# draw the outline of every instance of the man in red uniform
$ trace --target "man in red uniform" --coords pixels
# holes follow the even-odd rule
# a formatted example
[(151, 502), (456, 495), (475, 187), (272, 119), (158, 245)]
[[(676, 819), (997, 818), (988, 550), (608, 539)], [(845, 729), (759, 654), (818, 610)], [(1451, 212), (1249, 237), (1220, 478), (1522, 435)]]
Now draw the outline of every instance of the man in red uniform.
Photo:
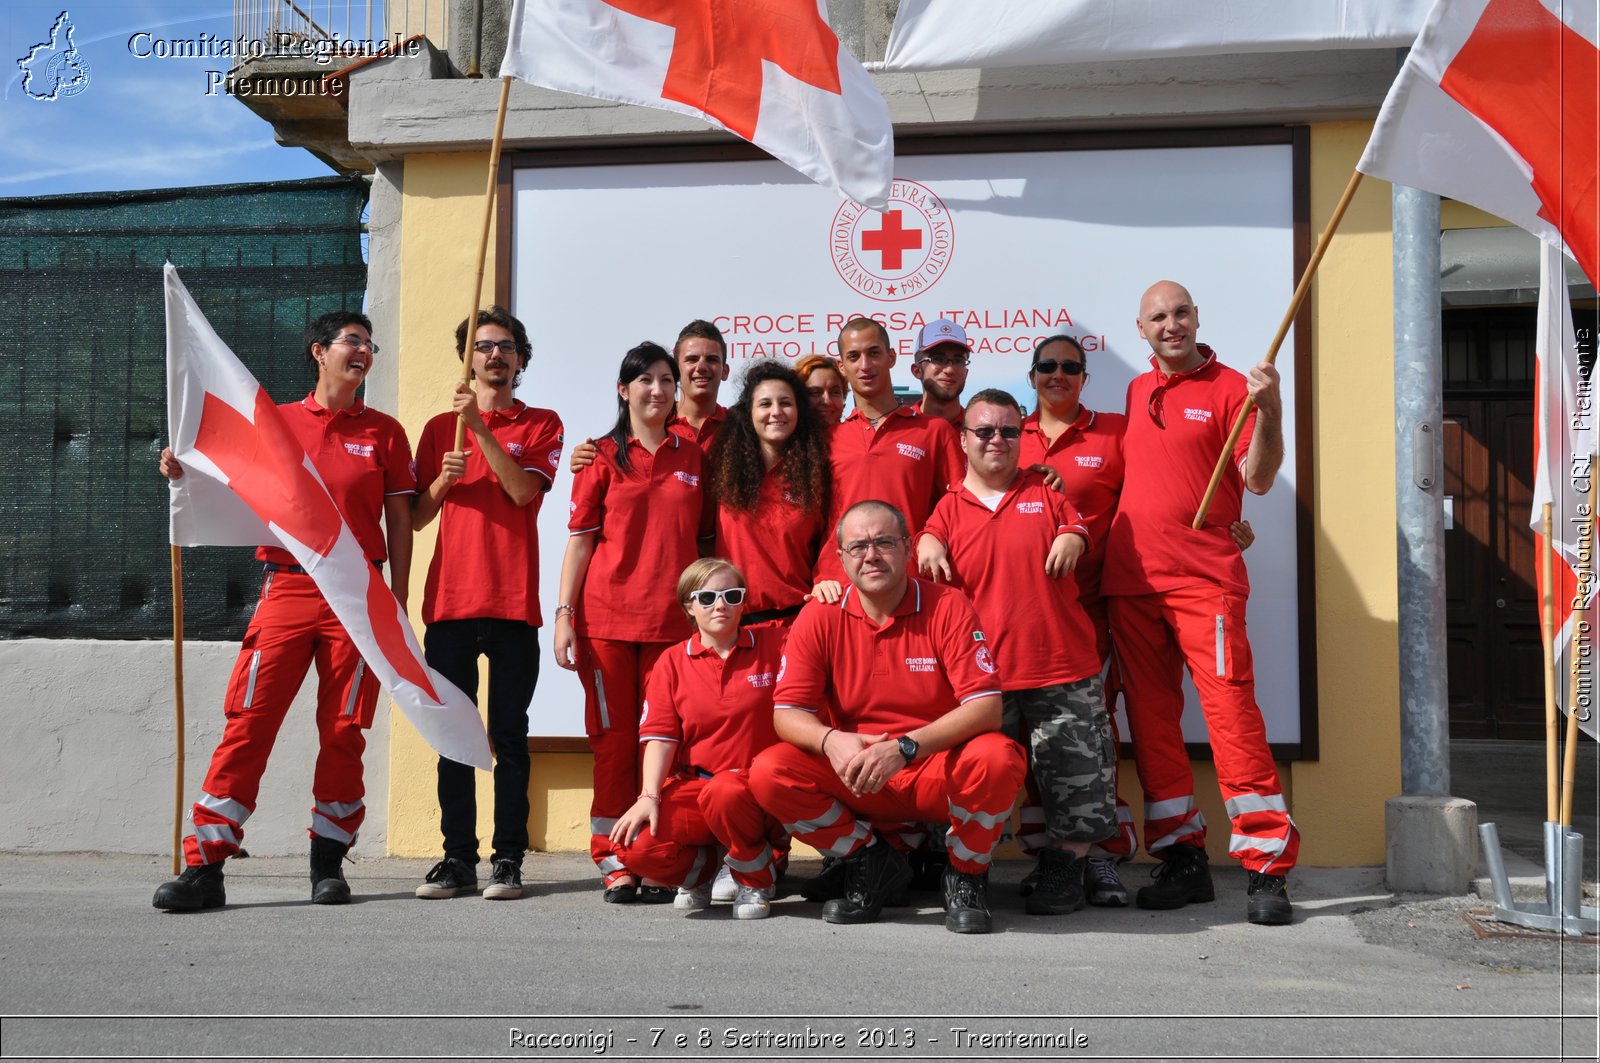
[(966, 410), (963, 436), (969, 469), (961, 486), (940, 501), (917, 543), (920, 571), (970, 594), (986, 627), (1003, 679), (1004, 731), (1028, 747), (1032, 776), (1042, 797), (1044, 842), (1037, 846), (1038, 865), (1026, 907), (1029, 914), (1060, 915), (1076, 911), (1084, 902), (1089, 846), (1112, 836), (1116, 828), (1114, 799), (1116, 754), (1100, 676), (1101, 661), (1090, 620), (1079, 603), (1075, 574), (1091, 536), (1082, 515), (1061, 493), (1051, 490), (1040, 473), (1019, 467), (1022, 412), (1014, 396), (990, 388), (975, 395)]
[(901, 824), (924, 821), (948, 823), (949, 867), (944, 876), (946, 927), (956, 933), (988, 933), (987, 871), (1027, 764), (1021, 747), (999, 732), (1002, 710), (997, 666), (975, 612), (964, 594), (908, 576), (910, 541), (905, 519), (893, 506), (868, 500), (850, 507), (837, 527), (838, 550), (852, 587), (836, 605), (813, 600), (803, 608), (788, 636), (774, 698), (778, 743), (757, 757), (751, 771), (750, 789), (760, 804), (799, 839), (844, 862), (845, 894), (824, 904), (823, 918), (833, 924), (875, 922), (888, 899), (907, 884), (912, 873), (901, 850)]
[(717, 402), (720, 386), (728, 380), (731, 368), (727, 360), (725, 340), (719, 329), (709, 321), (695, 319), (683, 327), (673, 349), (680, 371), (680, 396), (675, 413), (667, 424), (670, 430), (699, 445), (703, 454), (709, 457), (716, 434), (725, 419), (727, 410)]
[[(1205, 847), (1205, 821), (1195, 806), (1192, 771), (1181, 730), (1183, 666), (1187, 665), (1205, 713), (1216, 770), (1232, 828), (1229, 851), (1249, 871), (1248, 921), (1284, 925), (1293, 917), (1284, 877), (1296, 861), (1300, 838), (1286, 805), (1256, 698), (1245, 620), (1248, 578), (1239, 547), (1228, 529), (1239, 517), (1244, 488), (1261, 495), (1271, 487), (1283, 458), (1279, 377), (1265, 361), (1245, 376), (1220, 364), (1211, 348), (1196, 342), (1199, 312), (1185, 287), (1163, 280), (1144, 292), (1136, 325), (1152, 350), (1152, 370), (1129, 384), (1124, 442), (1125, 482), (1110, 534), (1102, 586), (1108, 599), (1112, 637), (1120, 659), (1135, 758), (1145, 795), (1146, 847), (1164, 863), (1136, 897), (1140, 907), (1166, 909), (1215, 898)], [(1201, 530), (1189, 528), (1231, 427), (1247, 396), (1256, 403)]]
[[(153, 906), (171, 911), (224, 906), (223, 861), (241, 850), (244, 823), (255, 810), (261, 776), (286, 713), (313, 661), (318, 673), (316, 720), (320, 742), (314, 777), (310, 833), (312, 898), (318, 904), (344, 904), (351, 896), (340, 866), (364, 819), (363, 732), (372, 724), (380, 687), (312, 579), (285, 549), (263, 546), (256, 552), (266, 569), (261, 593), (225, 693), (226, 726), (191, 814), (196, 833), (184, 839), (186, 871), (156, 890)], [(406, 606), (411, 550), (410, 509), (415, 486), (409, 443), (398, 421), (367, 406), (356, 396), (378, 353), (368, 318), (356, 311), (336, 311), (318, 317), (306, 330), (305, 356), (317, 378), (314, 390), (304, 399), (278, 407), (371, 563), (390, 562), (390, 585), (403, 611)], [(160, 469), (171, 480), (185, 474), (169, 448), (161, 454)]]
[[(839, 333), (840, 369), (854, 396), (854, 409), (829, 436), (832, 479), (830, 527), (836, 529), (844, 512), (857, 502), (874, 498), (888, 503), (902, 513), (914, 536), (949, 486), (962, 478), (965, 463), (955, 428), (941, 417), (927, 416), (896, 398), (890, 374), (897, 358), (885, 327), (871, 318), (855, 318), (845, 324)], [(825, 544), (818, 562), (818, 577), (839, 580), (844, 574), (837, 550)]]
[(919, 332), (911, 372), (922, 384), (924, 396), (914, 405), (923, 415), (945, 419), (959, 430), (961, 426), (963, 409), (960, 399), (966, 383), (971, 350), (964, 329), (949, 319), (940, 318), (926, 324)]
[[(439, 515), (440, 531), (426, 583), (423, 611), (427, 663), (476, 701), (481, 654), (489, 664), (488, 733), (494, 748), (494, 831), (488, 899), (514, 899), (522, 894), (520, 867), (528, 843), (529, 787), (528, 709), (538, 677), (540, 625), (537, 515), (558, 467), (563, 435), (561, 420), (553, 411), (529, 407), (513, 396), (532, 351), (524, 325), (500, 306), (478, 312), (470, 355), (465, 321), (457, 328), (457, 356), (472, 358), (473, 385), (458, 383), (452, 410), (430, 419), (419, 440), (416, 465), (419, 483), (428, 485), (417, 498), (412, 518), (418, 532)], [(444, 854), (415, 893), (422, 898), (445, 898), (476, 891), (479, 859), (474, 771), (442, 756), (436, 769)], [(454, 448), (458, 421), (464, 422), (470, 436), (463, 451)]]

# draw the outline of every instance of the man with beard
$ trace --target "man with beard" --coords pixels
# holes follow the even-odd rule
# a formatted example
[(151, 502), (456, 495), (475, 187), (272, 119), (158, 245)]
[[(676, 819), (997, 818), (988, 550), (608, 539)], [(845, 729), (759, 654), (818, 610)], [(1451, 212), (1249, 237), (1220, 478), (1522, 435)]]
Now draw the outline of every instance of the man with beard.
[(919, 332), (911, 372), (923, 385), (923, 398), (913, 405), (926, 416), (944, 419), (959, 430), (962, 425), (963, 408), (960, 399), (967, 380), (971, 349), (962, 327), (949, 319), (940, 318), (926, 324)]
[[(467, 351), (467, 322), (457, 327), (457, 354), (472, 359), (473, 384), (458, 383), (451, 411), (429, 420), (416, 450), (418, 482), (427, 484), (413, 510), (413, 527), (419, 531), (438, 515), (442, 522), (424, 593), (425, 652), (427, 663), (476, 700), (479, 655), (489, 658), (488, 732), (496, 753), (491, 881), (482, 894), (489, 899), (514, 899), (522, 894), (520, 866), (528, 843), (530, 757), (527, 745), (528, 709), (538, 676), (540, 625), (537, 518), (541, 502), (556, 473), (563, 437), (562, 423), (554, 412), (527, 406), (512, 395), (532, 350), (522, 322), (497, 305), (478, 313), (471, 351)], [(436, 776), (445, 855), (415, 892), (419, 898), (441, 899), (477, 891), (478, 837), (473, 768), (440, 757)], [(464, 450), (454, 449), (458, 418), (471, 434)]]

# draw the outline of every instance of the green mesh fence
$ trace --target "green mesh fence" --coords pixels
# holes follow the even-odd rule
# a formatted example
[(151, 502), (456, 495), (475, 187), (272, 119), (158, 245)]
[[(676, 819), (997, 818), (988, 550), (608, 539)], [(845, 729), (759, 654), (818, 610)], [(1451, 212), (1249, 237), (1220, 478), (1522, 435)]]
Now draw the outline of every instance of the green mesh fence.
[[(304, 181), (0, 200), (0, 634), (0, 638), (166, 638), (171, 631), (167, 490), (155, 464), (166, 439), (165, 342), (162, 265), (170, 259), (217, 332), (278, 402), (301, 397), (311, 386), (300, 343), (307, 322), (330, 309), (361, 309), (366, 279), (358, 227), (367, 191), (362, 181), (336, 177)], [(255, 600), (260, 570), (248, 548), (185, 549), (185, 629), (190, 638), (238, 638)]]

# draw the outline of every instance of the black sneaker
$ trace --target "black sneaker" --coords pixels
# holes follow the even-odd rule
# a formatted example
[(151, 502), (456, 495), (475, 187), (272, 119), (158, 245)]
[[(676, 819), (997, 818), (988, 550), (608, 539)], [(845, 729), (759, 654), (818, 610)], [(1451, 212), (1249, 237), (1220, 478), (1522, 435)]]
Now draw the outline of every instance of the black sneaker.
[(225, 903), (224, 875), (221, 862), (187, 867), (177, 878), (158, 887), (151, 902), (155, 908), (171, 911), (188, 911), (223, 907)]
[(1086, 859), (1062, 850), (1047, 848), (1039, 852), (1039, 876), (1035, 889), (1027, 898), (1025, 908), (1030, 915), (1060, 915), (1069, 914), (1084, 906), (1084, 866)]
[(636, 899), (637, 903), (650, 905), (657, 904), (669, 904), (675, 901), (678, 889), (671, 887), (645, 885), (641, 884), (638, 888)]
[(1138, 906), (1145, 909), (1167, 910), (1180, 908), (1189, 903), (1214, 901), (1215, 897), (1214, 886), (1209, 872), (1207, 852), (1202, 848), (1186, 845), (1174, 845), (1169, 849), (1162, 862), (1152, 873), (1152, 883), (1139, 889), (1136, 896)]
[(485, 899), (497, 899), (504, 900), (521, 898), (523, 891), (519, 864), (510, 858), (497, 858), (492, 861), (491, 881), (484, 889), (482, 895)]
[(1247, 918), (1250, 923), (1261, 925), (1287, 925), (1292, 922), (1293, 910), (1289, 896), (1285, 877), (1261, 872), (1249, 871), (1248, 878)]
[(988, 873), (976, 875), (964, 873), (949, 866), (944, 873), (943, 883), (946, 929), (957, 934), (988, 934), (991, 930), (992, 920), (987, 901)]
[(415, 896), (426, 899), (444, 899), (475, 892), (478, 888), (475, 868), (464, 861), (447, 857), (436, 864), (428, 873), (423, 884), (416, 889)]
[(825, 902), (822, 915), (826, 922), (836, 924), (855, 924), (875, 922), (888, 898), (901, 892), (911, 879), (911, 870), (904, 855), (880, 839), (844, 858), (845, 891), (843, 896)]
[(1129, 903), (1129, 894), (1119, 875), (1114, 858), (1089, 857), (1085, 866), (1085, 893), (1088, 904), (1101, 907), (1127, 907)]

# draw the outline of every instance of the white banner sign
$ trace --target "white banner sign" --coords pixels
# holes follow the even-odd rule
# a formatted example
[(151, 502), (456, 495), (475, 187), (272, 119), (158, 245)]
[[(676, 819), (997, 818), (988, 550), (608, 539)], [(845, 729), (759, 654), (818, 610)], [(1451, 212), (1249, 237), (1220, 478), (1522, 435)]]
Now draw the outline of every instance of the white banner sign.
[[(940, 315), (961, 323), (975, 346), (966, 394), (989, 386), (1006, 388), (1031, 408), (1026, 372), (1037, 339), (1064, 332), (1081, 340), (1091, 369), (1083, 400), (1092, 408), (1121, 412), (1128, 381), (1148, 367), (1149, 350), (1135, 329), (1138, 301), (1147, 285), (1166, 277), (1188, 285), (1201, 312), (1200, 338), (1242, 371), (1262, 358), (1293, 291), (1291, 157), (1288, 145), (902, 156), (886, 212), (863, 211), (770, 161), (522, 168), (513, 175), (513, 311), (528, 324), (535, 351), (519, 397), (561, 413), (569, 445), (609, 430), (616, 417), (615, 372), (626, 349), (647, 338), (670, 348), (681, 326), (694, 318), (712, 319), (727, 337), (734, 376), (724, 387), (725, 406), (738, 395), (741, 367), (753, 359), (836, 352), (838, 326), (857, 313), (883, 320), (901, 355), (894, 371), (897, 386), (915, 387), (909, 368), (917, 328)], [(1259, 697), (1273, 742), (1300, 741), (1294, 431), (1295, 410), (1285, 403), (1285, 471), (1268, 497), (1247, 496), (1245, 511), (1259, 538), (1246, 555), (1253, 588), (1249, 614)], [(582, 692), (572, 674), (545, 666), (534, 701), (533, 734), (582, 735)], [(539, 519), (544, 602), (555, 603), (571, 478), (564, 468)], [(1205, 734), (1191, 690), (1185, 733), (1198, 742)], [(1279, 360), (1285, 397), (1295, 394), (1292, 357)], [(653, 593), (669, 593), (678, 573), (663, 573)]]

